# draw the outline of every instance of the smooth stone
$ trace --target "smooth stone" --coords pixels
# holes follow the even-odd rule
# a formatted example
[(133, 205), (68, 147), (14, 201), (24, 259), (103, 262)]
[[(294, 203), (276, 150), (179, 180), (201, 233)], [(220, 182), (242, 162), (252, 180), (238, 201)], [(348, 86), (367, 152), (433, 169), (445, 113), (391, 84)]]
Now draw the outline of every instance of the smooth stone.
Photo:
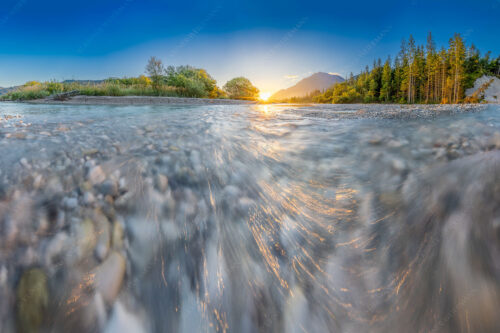
[(63, 207), (67, 209), (68, 210), (73, 210), (77, 208), (78, 204), (78, 200), (75, 198), (69, 198), (67, 197), (63, 199)]
[(102, 183), (106, 178), (106, 176), (101, 166), (93, 166), (95, 167), (91, 167), (88, 173), (88, 179), (92, 185), (96, 185)]
[(407, 168), (406, 162), (403, 160), (395, 158), (395, 159), (392, 160), (392, 166), (395, 170), (400, 172), (406, 170)]
[(106, 180), (100, 185), (99, 190), (100, 188), (100, 193), (104, 195), (105, 196), (116, 196), (118, 193), (118, 187), (116, 183), (110, 180)]
[(120, 333), (124, 332), (145, 333), (146, 331), (140, 319), (133, 313), (126, 310), (124, 306), (120, 302), (116, 302), (113, 308), (112, 312), (111, 317), (105, 330), (105, 333)]
[(95, 199), (94, 195), (90, 192), (85, 192), (83, 198), (83, 203), (86, 205), (92, 205), (95, 201)]
[(155, 176), (155, 186), (158, 191), (162, 193), (163, 193), (167, 190), (168, 186), (168, 179), (165, 175), (159, 174)]
[(122, 225), (123, 224), (118, 221), (114, 221), (113, 225), (112, 234), (112, 238), (111, 245), (113, 249), (118, 250), (122, 248), (123, 246), (124, 233), (124, 229)]
[(51, 239), (47, 246), (45, 250), (44, 259), (45, 265), (48, 267), (52, 267), (56, 263), (57, 259), (62, 259), (61, 257), (66, 247), (69, 237), (65, 232), (60, 232)]
[(246, 214), (254, 207), (255, 207), (255, 201), (247, 197), (243, 197), (238, 200), (238, 209), (239, 209), (241, 213)]
[(20, 164), (24, 167), (29, 169), (30, 167), (31, 169), (31, 165), (28, 162), (26, 158), (21, 158), (20, 160)]
[(8, 271), (7, 269), (3, 264), (0, 269), (0, 287), (2, 287), (6, 285), (8, 276)]
[(10, 218), (6, 218), (4, 222), (2, 238), (2, 242), (9, 248), (13, 246), (16, 242), (19, 234), (19, 229), (14, 219)]
[(493, 136), (488, 140), (488, 148), (491, 149), (500, 149), (500, 132), (495, 132)]
[(94, 217), (95, 225), (95, 232), (97, 236), (97, 243), (95, 249), (95, 254), (97, 258), (101, 261), (105, 259), (109, 251), (110, 247), (110, 226), (107, 218), (99, 212), (96, 212)]
[(97, 292), (98, 293), (95, 293), (93, 301), (96, 315), (97, 323), (100, 330), (101, 331), (103, 331), (106, 325), (107, 319), (106, 305), (103, 298), (101, 294)]
[(47, 282), (47, 278), (44, 272), (40, 269), (35, 268), (25, 271), (22, 275), (17, 290), (17, 327), (19, 332), (38, 332), (43, 324), (46, 314), (49, 302), (49, 292)]
[(161, 235), (158, 234), (157, 222), (151, 220), (147, 220), (140, 217), (129, 217), (126, 221), (127, 234), (130, 247), (128, 253), (136, 271), (141, 273), (146, 272), (147, 268), (160, 245), (160, 239)]
[(113, 304), (119, 293), (125, 276), (126, 262), (122, 255), (115, 251), (113, 251), (104, 262), (93, 270), (95, 290), (101, 294), (105, 302), (109, 305)]
[(74, 236), (76, 237), (76, 242), (77, 258), (82, 259), (89, 256), (89, 255), (95, 247), (96, 243), (96, 238), (95, 231), (93, 223), (90, 219), (86, 219), (76, 226), (76, 231)]

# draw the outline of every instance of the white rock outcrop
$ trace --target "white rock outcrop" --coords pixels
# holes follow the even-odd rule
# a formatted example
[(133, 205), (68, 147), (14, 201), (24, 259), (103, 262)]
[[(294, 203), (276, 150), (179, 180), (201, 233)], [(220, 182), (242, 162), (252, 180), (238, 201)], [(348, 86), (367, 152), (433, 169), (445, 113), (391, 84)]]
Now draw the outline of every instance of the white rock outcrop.
[(466, 94), (468, 96), (470, 96), (484, 85), (493, 79), (493, 81), (485, 91), (484, 94), (484, 101), (490, 103), (500, 103), (500, 79), (496, 77), (492, 76), (484, 76), (478, 79), (477, 79), (475, 83), (473, 88), (467, 89)]

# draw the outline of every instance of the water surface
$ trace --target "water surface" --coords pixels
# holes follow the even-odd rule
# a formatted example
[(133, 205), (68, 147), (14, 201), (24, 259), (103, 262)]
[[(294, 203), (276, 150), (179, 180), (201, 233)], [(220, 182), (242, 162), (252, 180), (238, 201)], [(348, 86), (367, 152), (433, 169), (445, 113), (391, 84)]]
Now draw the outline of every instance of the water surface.
[[(119, 331), (124, 327), (150, 332), (314, 332), (422, 331), (451, 332), (471, 330), (493, 331), (500, 326), (494, 310), (500, 303), (498, 240), (494, 235), (500, 218), (498, 203), (498, 162), (483, 162), (482, 155), (493, 156), (500, 147), (500, 107), (491, 105), (481, 112), (407, 119), (340, 119), (334, 114), (380, 111), (384, 106), (286, 106), (282, 105), (180, 106), (93, 106), (6, 104), (0, 104), (0, 189), (0, 238), (0, 298), (0, 331), (10, 332), (30, 324), (46, 330)], [(45, 315), (39, 326), (32, 317), (19, 314), (19, 282), (33, 266), (43, 271), (49, 301), (33, 310)], [(455, 215), (473, 217), (476, 210), (486, 212), (475, 222), (486, 225), (471, 239), (467, 237), (473, 228)], [(492, 194), (478, 202), (466, 197), (466, 190)], [(462, 243), (447, 239), (461, 233), (466, 234)], [(99, 271), (105, 271), (106, 282), (100, 282)], [(458, 251), (471, 259), (450, 255)], [(462, 208), (473, 202), (472, 212)]]

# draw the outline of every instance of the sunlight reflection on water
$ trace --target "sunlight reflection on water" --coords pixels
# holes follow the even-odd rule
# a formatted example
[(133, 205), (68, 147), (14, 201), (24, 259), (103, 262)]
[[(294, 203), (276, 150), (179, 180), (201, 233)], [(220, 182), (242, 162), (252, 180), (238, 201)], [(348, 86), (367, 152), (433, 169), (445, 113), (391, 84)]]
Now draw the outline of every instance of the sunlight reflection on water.
[[(484, 113), (408, 121), (377, 119), (334, 120), (299, 114), (295, 111), (337, 112), (333, 109), (284, 105), (108, 108), (8, 105), (0, 114), (18, 112), (30, 126), (22, 128), (16, 118), (2, 124), (0, 146), (4, 153), (1, 163), (1, 184), (7, 188), (0, 198), (0, 217), (5, 224), (17, 222), (15, 233), (1, 227), (0, 266), (8, 269), (8, 288), (0, 284), (0, 294), (14, 298), (16, 276), (35, 266), (46, 272), (50, 297), (46, 310), (53, 318), (43, 324), (49, 329), (109, 330), (115, 320), (130, 320), (148, 332), (339, 332), (435, 331), (452, 332), (469, 327), (485, 331), (500, 326), (491, 309), (498, 309), (500, 290), (492, 277), (500, 277), (496, 264), (498, 204), (499, 164), (495, 135), (500, 135), (500, 115), (494, 107)], [(15, 326), (15, 308), (2, 301), (0, 315), (7, 332)], [(33, 233), (30, 221), (40, 219), (46, 215), (51, 228)], [(23, 132), (24, 139), (5, 135)], [(65, 240), (53, 245), (55, 236)], [(494, 151), (484, 155), (475, 155), (481, 151)], [(41, 255), (27, 255), (28, 249)], [(61, 117), (54, 123), (53, 113)]]

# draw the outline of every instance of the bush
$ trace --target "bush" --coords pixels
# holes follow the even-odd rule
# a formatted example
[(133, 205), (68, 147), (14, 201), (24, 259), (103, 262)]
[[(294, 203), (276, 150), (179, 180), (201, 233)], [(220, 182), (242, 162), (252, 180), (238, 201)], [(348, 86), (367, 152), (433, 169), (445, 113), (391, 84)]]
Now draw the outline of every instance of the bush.
[(254, 86), (247, 78), (241, 77), (237, 77), (227, 82), (224, 86), (224, 90), (226, 91), (230, 98), (241, 99), (247, 99), (252, 100), (257, 98), (259, 93), (259, 89)]
[(45, 89), (49, 94), (50, 95), (59, 93), (63, 92), (63, 88), (64, 88), (62, 83), (54, 82), (56, 81), (52, 81), (50, 82), (46, 82), (45, 85), (44, 83)]
[(154, 96), (177, 97), (199, 97), (226, 98), (225, 93), (216, 86), (216, 82), (203, 69), (197, 69), (187, 66), (183, 66), (175, 68), (170, 68), (170, 76), (161, 76), (164, 83), (169, 82), (168, 85), (153, 86), (151, 79), (143, 75), (136, 78), (124, 78), (118, 79), (112, 78), (98, 84), (92, 83), (71, 82), (61, 83), (54, 81), (41, 83), (33, 81), (27, 83), (17, 91), (9, 93), (1, 97), (2, 100), (25, 100), (45, 98), (52, 95), (77, 90), (81, 95), (90, 96)]
[(197, 97), (201, 98), (208, 97), (217, 89), (216, 82), (204, 69), (199, 69), (189, 66), (181, 66), (177, 67), (169, 66), (166, 71), (165, 83), (169, 86), (178, 88), (181, 95), (185, 97)]

